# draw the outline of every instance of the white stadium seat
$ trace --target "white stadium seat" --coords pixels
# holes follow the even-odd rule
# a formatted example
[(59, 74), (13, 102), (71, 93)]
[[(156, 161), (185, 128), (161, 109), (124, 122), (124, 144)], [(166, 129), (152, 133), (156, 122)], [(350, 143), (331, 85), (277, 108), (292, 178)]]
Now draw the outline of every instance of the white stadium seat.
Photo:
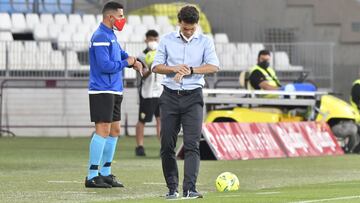
[(234, 70), (234, 65), (233, 56), (232, 54), (222, 53), (218, 55), (220, 56), (219, 57), (221, 70), (225, 70), (232, 71)]
[(77, 32), (72, 35), (72, 39), (71, 39), (73, 43), (72, 48), (72, 50), (79, 51), (84, 51), (88, 50), (89, 46), (89, 43), (87, 42), (87, 38), (86, 34), (88, 33)]
[(67, 33), (61, 33), (58, 37), (57, 41), (58, 43), (58, 48), (59, 50), (63, 50), (70, 49), (72, 45), (71, 34)]
[(99, 25), (95, 24), (90, 27), (90, 32), (93, 33), (98, 29)]
[(129, 15), (127, 19), (127, 21), (129, 24), (134, 26), (142, 24), (141, 21), (141, 20), (140, 16), (134, 15)]
[(62, 30), (62, 34), (70, 34), (70, 35), (76, 32), (77, 28), (77, 25), (73, 24), (69, 24), (67, 25), (63, 25)]
[(36, 25), (39, 24), (40, 24), (40, 20), (38, 15), (34, 13), (27, 13), (25, 19), (26, 17), (26, 21), (27, 27), (30, 31), (33, 31)]
[(41, 24), (45, 24), (49, 25), (50, 24), (54, 24), (54, 19), (52, 14), (41, 14), (40, 17), (40, 22)]
[(154, 30), (158, 32), (159, 34), (161, 31), (161, 26), (156, 24), (151, 25), (147, 26), (147, 30)]
[[(5, 42), (1, 42), (0, 43), (0, 70), (6, 70), (6, 46)], [(1, 35), (1, 31), (0, 33)], [(1, 41), (1, 37), (0, 40)]]
[(91, 29), (90, 25), (86, 24), (80, 24), (76, 26), (76, 32), (87, 33), (89, 33)]
[(273, 57), (275, 62), (274, 68), (277, 70), (284, 70), (289, 69), (290, 65), (289, 58), (286, 52), (275, 52)]
[(124, 71), (124, 78), (127, 79), (136, 79), (136, 74), (137, 74), (135, 70), (131, 68), (127, 68), (123, 69)]
[(163, 25), (161, 28), (161, 33), (164, 34), (165, 34), (175, 31), (175, 27), (171, 25)]
[(23, 58), (22, 57), (23, 52), (11, 51), (9, 52), (8, 53), (8, 57), (9, 61), (8, 66), (9, 64), (9, 70), (21, 70), (22, 66), (22, 61), (25, 59)]
[(260, 52), (260, 51), (265, 49), (265, 46), (261, 43), (254, 43), (252, 44), (251, 45), (251, 54), (250, 59), (251, 64), (256, 64), (257, 62), (258, 53)]
[(224, 47), (222, 43), (215, 43), (215, 49), (217, 54), (219, 54), (223, 53), (224, 49), (223, 50)]
[(155, 20), (154, 16), (150, 15), (146, 15), (142, 16), (142, 24), (146, 25), (147, 26), (151, 26), (155, 24)]
[(246, 70), (248, 69), (250, 65), (248, 63), (248, 55), (241, 53), (237, 53), (233, 55), (233, 59), (235, 67), (239, 69), (237, 70)]
[(127, 43), (125, 47), (125, 49), (129, 55), (133, 56), (137, 56), (146, 48), (146, 44), (144, 43)]
[(21, 41), (14, 41), (12, 42), (7, 44), (8, 51), (11, 52), (23, 52), (24, 50), (23, 42)]
[(49, 70), (53, 68), (51, 64), (50, 54), (51, 53), (47, 52), (39, 51), (41, 52), (36, 52), (36, 54), (37, 64), (36, 62), (37, 68), (35, 69), (40, 70)]
[(69, 24), (73, 24), (75, 25), (82, 24), (82, 20), (80, 15), (78, 14), (70, 14), (68, 18), (69, 20)]
[[(125, 24), (125, 25), (122, 31), (120, 32), (124, 33), (124, 32), (128, 34), (133, 34), (133, 26), (129, 24)], [(114, 31), (117, 32), (119, 31)]]
[(67, 51), (66, 54), (66, 63), (67, 61), (66, 65), (68, 70), (80, 70), (81, 68), (80, 62), (79, 62), (77, 54), (75, 51)]
[(61, 51), (54, 51), (50, 53), (50, 63), (53, 70), (64, 70), (65, 68), (65, 62), (64, 57)]
[(11, 32), (5, 32), (7, 31), (3, 32), (0, 31), (0, 41), (13, 41), (13, 36)]
[(228, 37), (226, 33), (217, 33), (214, 35), (214, 39), (215, 43), (229, 43), (229, 41)]
[(35, 70), (37, 69), (37, 65), (38, 61), (37, 52), (33, 51), (27, 51), (22, 53), (22, 57), (20, 70)]
[(155, 17), (156, 19), (156, 24), (163, 26), (170, 25), (170, 22), (168, 16), (157, 16)]
[(52, 41), (56, 41), (58, 37), (58, 36), (61, 32), (61, 26), (60, 26), (56, 24), (50, 24), (52, 25), (48, 25), (48, 35), (50, 40)]
[(145, 25), (141, 24), (134, 26), (133, 33), (139, 35), (143, 35), (144, 37), (145, 33), (149, 30), (148, 29)]
[(144, 40), (144, 35), (132, 34), (134, 35), (130, 35), (129, 41), (132, 42), (143, 42)]
[(40, 51), (50, 52), (52, 51), (52, 47), (51, 42), (45, 41), (41, 42), (39, 42), (38, 45)]
[(96, 20), (97, 24), (100, 24), (101, 23), (103, 19), (103, 15), (101, 14), (97, 14), (96, 16)]
[(0, 13), (0, 31), (11, 31), (11, 27), (12, 27), (11, 23), (11, 19), (9, 14), (7, 13)]
[(11, 29), (13, 33), (22, 33), (26, 31), (27, 31), (27, 29), (25, 17), (22, 13), (15, 13), (11, 15), (12, 29)]
[(84, 15), (83, 15), (82, 19), (83, 23), (89, 25), (89, 26), (96, 25), (97, 25), (97, 22), (95, 16), (91, 14), (86, 14)]
[(24, 50), (27, 51), (36, 51), (38, 50), (38, 46), (36, 41), (24, 41)]
[(237, 48), (235, 43), (226, 43), (222, 44), (223, 46), (223, 51), (226, 53), (233, 54), (237, 53)]
[(131, 35), (126, 32), (121, 32), (115, 31), (115, 34), (117, 38), (118, 43), (119, 42), (128, 42), (129, 40), (129, 36)]
[(66, 15), (64, 14), (55, 14), (54, 20), (55, 18), (55, 24), (60, 25), (64, 25), (68, 24), (68, 20)]
[(33, 36), (34, 34), (34, 39), (37, 41), (49, 40), (48, 30), (47, 29), (47, 25), (43, 24), (38, 24), (34, 29)]
[(238, 43), (237, 45), (237, 49), (238, 53), (239, 53), (249, 56), (251, 54), (251, 50), (249, 44), (247, 43)]

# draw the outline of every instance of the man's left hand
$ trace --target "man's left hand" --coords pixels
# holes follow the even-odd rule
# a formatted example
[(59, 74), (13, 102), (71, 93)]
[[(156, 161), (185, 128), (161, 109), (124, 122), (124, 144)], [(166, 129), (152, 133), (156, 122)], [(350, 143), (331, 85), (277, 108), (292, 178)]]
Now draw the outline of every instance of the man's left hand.
[(133, 69), (139, 72), (142, 77), (143, 75), (143, 66), (141, 62), (138, 61), (137, 60), (133, 66)]
[(174, 77), (175, 82), (180, 83), (182, 80), (184, 76), (183, 74), (177, 73)]

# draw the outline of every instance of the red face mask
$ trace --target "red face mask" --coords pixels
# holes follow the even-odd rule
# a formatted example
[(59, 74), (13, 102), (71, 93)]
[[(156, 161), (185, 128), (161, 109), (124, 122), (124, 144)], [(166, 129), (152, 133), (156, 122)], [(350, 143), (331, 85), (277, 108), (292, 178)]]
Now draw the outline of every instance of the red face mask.
[(124, 18), (118, 19), (114, 17), (115, 19), (114, 27), (119, 31), (123, 31), (122, 30), (126, 22), (126, 19)]

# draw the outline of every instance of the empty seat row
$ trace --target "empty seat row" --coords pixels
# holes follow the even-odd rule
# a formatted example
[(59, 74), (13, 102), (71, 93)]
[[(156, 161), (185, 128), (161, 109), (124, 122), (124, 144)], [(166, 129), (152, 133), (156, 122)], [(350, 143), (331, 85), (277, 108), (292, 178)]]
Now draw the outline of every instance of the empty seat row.
[(53, 50), (51, 43), (52, 42), (45, 42), (27, 41), (11, 41), (7, 42), (1, 41), (0, 43), (0, 47), (5, 49), (5, 52), (7, 47), (7, 51), (14, 52), (33, 51), (38, 51), (49, 52)]
[(71, 13), (73, 9), (73, 5), (74, 1), (72, 0), (43, 0), (39, 1), (29, 0), (1, 0), (0, 3), (0, 12), (17, 13), (19, 12), (24, 13), (31, 13), (37, 11), (41, 13)]
[[(10, 15), (7, 13), (0, 13), (0, 30), (6, 30), (14, 32), (21, 32), (32, 31), (37, 24), (43, 24), (50, 25), (48, 24), (65, 25), (70, 24), (77, 25), (84, 24), (90, 26), (94, 25), (94, 24), (98, 25), (102, 20), (102, 14), (97, 15), (87, 14), (82, 15), (78, 14), (71, 14), (67, 15), (62, 13), (53, 15), (51, 14), (41, 14), (29, 13), (25, 15), (21, 13), (14, 13)], [(171, 26), (171, 25), (167, 16), (155, 16), (142, 16), (143, 21), (139, 16), (129, 16), (127, 24), (130, 27), (138, 27), (157, 28)]]
[(76, 25), (74, 26), (85, 25), (89, 26), (98, 25), (102, 18), (101, 14), (97, 16), (90, 14), (86, 14), (82, 16), (78, 14), (72, 14), (68, 15), (62, 14), (57, 14), (53, 16), (52, 14), (43, 14), (39, 15), (34, 13), (29, 13), (25, 15), (21, 13), (13, 13), (11, 16), (7, 13), (0, 13), (0, 31), (10, 31), (14, 33), (32, 32), (38, 24), (49, 25), (55, 25), (59, 26), (68, 25)]
[[(249, 55), (247, 55), (241, 52), (238, 53), (232, 53), (234, 54), (225, 53), (219, 53), (218, 55), (220, 63), (221, 70), (224, 71), (239, 71), (248, 70), (254, 65), (258, 62), (257, 61), (253, 59), (257, 57), (257, 53), (255, 56)], [(282, 71), (302, 71), (304, 67), (300, 66), (297, 66), (291, 65), (288, 55), (286, 52), (275, 52), (271, 55), (273, 55), (272, 59), (270, 62), (270, 66), (272, 66), (275, 70)]]

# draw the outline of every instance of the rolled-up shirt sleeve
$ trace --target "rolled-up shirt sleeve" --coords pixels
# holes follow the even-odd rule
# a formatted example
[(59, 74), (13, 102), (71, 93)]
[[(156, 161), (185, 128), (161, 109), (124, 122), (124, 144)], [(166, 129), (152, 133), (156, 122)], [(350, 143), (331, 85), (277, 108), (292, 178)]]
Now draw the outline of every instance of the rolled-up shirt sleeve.
[(165, 39), (162, 39), (160, 42), (158, 47), (156, 53), (154, 60), (151, 66), (151, 70), (152, 69), (156, 66), (162, 64), (166, 64), (167, 54), (166, 52)]
[(205, 42), (204, 60), (204, 63), (207, 64), (213, 65), (219, 67), (219, 60), (216, 53), (214, 43), (211, 39), (207, 38), (207, 40)]

